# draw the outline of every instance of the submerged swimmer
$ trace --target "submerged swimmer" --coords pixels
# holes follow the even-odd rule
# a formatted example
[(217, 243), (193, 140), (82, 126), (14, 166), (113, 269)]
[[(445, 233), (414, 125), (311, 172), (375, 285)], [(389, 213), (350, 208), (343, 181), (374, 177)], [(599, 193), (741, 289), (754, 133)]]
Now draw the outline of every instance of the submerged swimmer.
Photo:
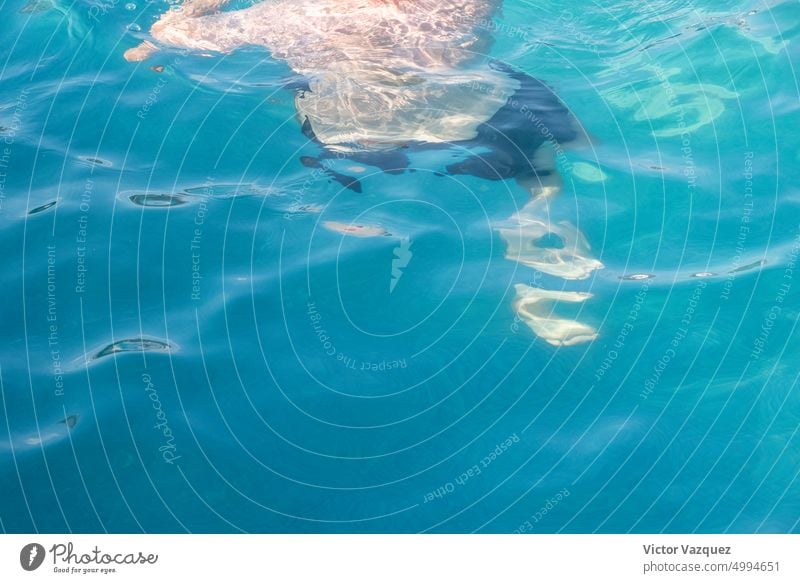
[(243, 46), (265, 46), (275, 58), (283, 60), (307, 81), (307, 90), (298, 91), (295, 102), (302, 129), (329, 152), (347, 153), (352, 159), (400, 172), (408, 165), (404, 150), (456, 144), (469, 150), (493, 144), (491, 151), (447, 168), (452, 173), (471, 174), (494, 180), (533, 178), (532, 160), (537, 149), (548, 140), (537, 127), (546, 126), (555, 141), (567, 142), (577, 135), (567, 110), (546, 86), (532, 78), (483, 56), (491, 41), (485, 26), (500, 0), (267, 0), (239, 10), (218, 12), (229, 0), (187, 0), (183, 5), (162, 15), (150, 30), (155, 43), (148, 40), (124, 54), (129, 61), (143, 61), (159, 49), (157, 44), (225, 54)]
[[(164, 45), (224, 54), (243, 46), (262, 45), (307, 80), (307, 87), (296, 92), (295, 104), (302, 131), (324, 149), (319, 158), (305, 157), (301, 160), (307, 167), (323, 167), (321, 159), (340, 156), (393, 173), (403, 172), (409, 165), (408, 156), (416, 151), (454, 147), (465, 156), (446, 167), (447, 173), (472, 175), (491, 180), (514, 179), (530, 191), (533, 199), (499, 230), (508, 243), (508, 258), (565, 279), (585, 279), (603, 264), (590, 257), (588, 243), (576, 227), (562, 223), (550, 229), (546, 205), (561, 185), (551, 156), (544, 155), (550, 142), (570, 143), (579, 137), (573, 117), (546, 84), (484, 56), (491, 42), (486, 26), (501, 0), (267, 0), (244, 9), (219, 12), (229, 0), (186, 0), (181, 7), (166, 13), (151, 27), (152, 39), (124, 53), (128, 61), (143, 61)], [(586, 327), (561, 325), (540, 334), (549, 344), (566, 345), (594, 338)], [(330, 170), (328, 175), (344, 187), (361, 192), (359, 180)], [(536, 305), (518, 291), (517, 312), (528, 321)], [(561, 249), (536, 243), (554, 229), (562, 243)], [(539, 335), (548, 314), (542, 312), (531, 329)], [(568, 291), (553, 299), (570, 300)]]
[[(515, 82), (503, 73), (477, 61), (489, 39), (478, 27), (494, 11), (493, 0), (268, 0), (237, 11), (218, 12), (229, 0), (187, 0), (182, 6), (163, 15), (150, 29), (155, 43), (198, 50), (227, 53), (245, 45), (265, 46), (274, 58), (281, 59), (308, 81), (308, 91), (299, 92), (296, 101), (300, 120), (313, 130), (315, 138), (327, 148), (350, 151), (388, 150), (410, 142), (447, 143), (475, 137), (477, 127), (501, 107), (506, 96), (513, 92)], [(126, 59), (139, 62), (158, 50), (157, 44), (147, 41), (125, 53)], [(472, 85), (490, 83), (496, 91), (478, 96)]]

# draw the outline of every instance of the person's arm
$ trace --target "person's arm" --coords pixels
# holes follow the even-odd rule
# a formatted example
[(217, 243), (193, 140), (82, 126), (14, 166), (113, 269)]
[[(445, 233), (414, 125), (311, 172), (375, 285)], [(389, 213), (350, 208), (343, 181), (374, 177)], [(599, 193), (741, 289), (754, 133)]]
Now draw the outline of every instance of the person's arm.
[[(151, 36), (160, 43), (179, 47), (215, 51), (229, 51), (236, 46), (230, 37), (223, 34), (234, 13), (220, 13), (212, 14), (228, 4), (231, 0), (185, 0), (177, 10), (168, 10), (151, 28)], [(143, 61), (159, 50), (152, 41), (145, 41), (139, 45), (126, 51), (123, 56), (129, 61)]]
[(193, 17), (202, 16), (217, 11), (230, 2), (230, 0), (184, 0), (179, 11), (172, 11), (181, 13), (186, 17)]

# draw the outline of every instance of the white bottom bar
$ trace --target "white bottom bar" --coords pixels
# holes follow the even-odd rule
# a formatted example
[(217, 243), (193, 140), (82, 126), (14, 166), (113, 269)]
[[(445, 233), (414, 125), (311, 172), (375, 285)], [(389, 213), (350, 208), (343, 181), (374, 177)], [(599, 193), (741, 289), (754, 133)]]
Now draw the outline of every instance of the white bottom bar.
[(361, 583), (454, 581), (458, 583), (503, 581), (586, 582), (592, 581), (629, 582), (751, 581), (760, 583), (800, 581), (798, 553), (800, 538), (790, 535), (327, 535), (5, 535), (0, 538), (0, 581), (98, 580), (119, 582), (183, 580), (193, 576), (203, 581), (251, 581)]

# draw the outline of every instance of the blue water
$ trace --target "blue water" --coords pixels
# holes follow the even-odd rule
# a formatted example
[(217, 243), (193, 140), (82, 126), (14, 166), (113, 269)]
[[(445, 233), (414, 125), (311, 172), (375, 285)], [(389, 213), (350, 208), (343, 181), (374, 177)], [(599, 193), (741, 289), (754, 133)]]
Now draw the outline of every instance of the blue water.
[[(552, 211), (581, 230), (604, 267), (585, 280), (563, 281), (505, 258), (506, 243), (494, 228), (530, 197), (518, 184), (442, 175), (438, 162), (414, 159), (415, 172), (391, 176), (368, 166), (361, 174), (362, 193), (355, 193), (298, 162), (321, 151), (298, 130), (289, 67), (257, 48), (208, 57), (169, 49), (147, 63), (128, 64), (121, 53), (142, 41), (166, 2), (33, 1), (0, 3), (0, 203), (1, 295), (0, 527), (7, 532), (787, 532), (800, 530), (800, 392), (798, 388), (800, 197), (800, 91), (795, 69), (800, 55), (800, 8), (795, 1), (507, 2), (493, 23), (491, 56), (550, 84), (592, 139), (582, 147), (566, 148), (558, 163), (565, 186)], [(597, 329), (595, 341), (556, 348), (534, 335), (512, 308), (515, 284), (593, 293), (585, 303), (553, 307)], [(389, 235), (369, 238), (342, 235), (324, 227), (325, 221), (379, 225)], [(393, 261), (404, 248), (411, 256), (393, 283)]]

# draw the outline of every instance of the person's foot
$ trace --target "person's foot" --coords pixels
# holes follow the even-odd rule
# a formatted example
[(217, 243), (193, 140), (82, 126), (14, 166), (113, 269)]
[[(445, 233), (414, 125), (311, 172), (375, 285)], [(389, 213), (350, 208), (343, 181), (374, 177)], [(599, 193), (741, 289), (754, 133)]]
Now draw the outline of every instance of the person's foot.
[(517, 293), (514, 303), (514, 309), (521, 320), (539, 337), (548, 343), (555, 346), (569, 346), (594, 340), (597, 336), (597, 331), (592, 327), (575, 320), (560, 318), (553, 313), (552, 307), (547, 304), (561, 302), (580, 303), (591, 297), (591, 293), (570, 291), (557, 291), (531, 287), (523, 284), (516, 284), (515, 289)]

